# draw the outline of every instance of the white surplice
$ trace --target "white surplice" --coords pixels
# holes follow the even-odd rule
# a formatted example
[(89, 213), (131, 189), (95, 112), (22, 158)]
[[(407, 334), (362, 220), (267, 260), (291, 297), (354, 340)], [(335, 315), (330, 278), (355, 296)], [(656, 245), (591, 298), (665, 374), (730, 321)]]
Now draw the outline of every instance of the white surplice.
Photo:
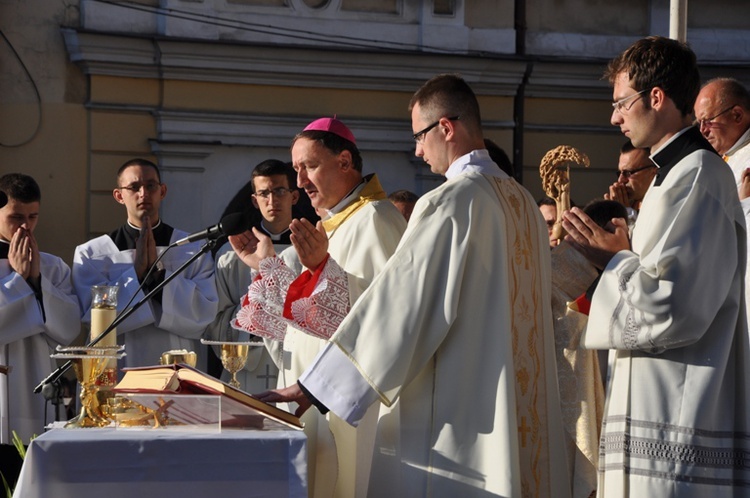
[[(162, 292), (161, 305), (153, 299), (143, 305), (117, 327), (118, 344), (125, 344), (126, 357), (119, 361), (118, 367), (131, 367), (157, 365), (163, 352), (175, 349), (184, 349), (198, 353), (198, 369), (205, 370), (206, 358), (199, 340), (203, 332), (216, 316), (218, 299), (214, 277), (213, 261), (209, 253), (201, 256), (165, 286)], [(134, 250), (120, 251), (108, 235), (103, 235), (77, 247), (75, 251), (73, 269), (73, 284), (81, 304), (84, 323), (90, 323), (91, 285), (118, 285), (118, 314), (140, 286), (134, 267)], [(197, 242), (171, 248), (162, 260), (167, 277), (198, 251), (201, 245)], [(172, 243), (189, 235), (175, 228), (171, 238)], [(142, 299), (144, 294), (142, 290), (136, 294), (133, 304)], [(166, 248), (157, 246), (157, 251), (160, 255)]]
[(750, 127), (745, 132), (729, 150), (724, 155), (725, 160), (730, 167), (734, 176), (735, 182), (738, 187), (741, 183), (742, 174), (746, 169), (750, 168)]
[[(60, 258), (42, 252), (40, 265), (43, 311), (33, 290), (21, 276), (11, 269), (7, 259), (0, 259), (0, 364), (13, 368), (7, 376), (0, 374), (0, 444), (10, 444), (10, 432), (15, 430), (27, 445), (32, 434), (40, 434), (44, 431), (45, 401), (41, 394), (34, 394), (33, 389), (57, 367), (50, 357), (57, 345), (66, 346), (76, 338), (80, 331), (80, 317), (78, 303), (70, 279), (70, 269)], [(53, 408), (48, 411), (47, 423), (55, 420)]]
[(462, 156), (449, 170), (447, 183), (421, 197), (395, 254), (353, 307), (330, 342), (299, 380), (317, 399), (349, 423), (357, 424), (376, 399), (389, 407), (380, 417), (368, 495), (372, 497), (570, 496), (570, 489), (557, 384), (550, 301), (551, 297), (550, 259), (546, 228), (531, 195), (491, 162), (485, 149)]
[(750, 495), (750, 473), (745, 459), (750, 449), (748, 387), (750, 383), (750, 355), (742, 295), (746, 240), (744, 220), (730, 172), (695, 128), (687, 129), (651, 156), (660, 169), (644, 200), (632, 240), (632, 251), (622, 251), (615, 255), (604, 271), (593, 296), (589, 321), (583, 340), (586, 347), (611, 350), (611, 370), (600, 451), (599, 497), (626, 497), (733, 498)]
[[(742, 174), (746, 169), (750, 168), (750, 127), (726, 153), (724, 157), (732, 171), (738, 188), (741, 184)], [(748, 320), (748, 328), (750, 331), (750, 292), (746, 292), (750, 287), (750, 273), (746, 273), (745, 284), (745, 303), (746, 313)], [(741, 200), (741, 204), (745, 218), (746, 226), (750, 225), (750, 197)], [(750, 264), (750, 251), (746, 259), (746, 269)], [(750, 231), (748, 231), (748, 247), (750, 247)]]

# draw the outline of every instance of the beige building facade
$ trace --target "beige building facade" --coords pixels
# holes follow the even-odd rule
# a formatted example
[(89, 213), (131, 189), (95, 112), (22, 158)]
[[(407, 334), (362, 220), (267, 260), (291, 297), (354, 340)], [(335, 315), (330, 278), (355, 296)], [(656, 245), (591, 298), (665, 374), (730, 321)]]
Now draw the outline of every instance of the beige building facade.
[[(486, 136), (504, 148), (517, 167), (517, 177), (537, 197), (542, 195), (537, 164), (548, 150), (560, 144), (572, 145), (590, 155), (591, 168), (572, 172), (572, 197), (579, 205), (603, 193), (612, 181), (623, 136), (609, 124), (611, 89), (601, 76), (607, 61), (636, 39), (649, 34), (669, 34), (669, 0), (637, 0), (626, 4), (596, 0), (83, 0), (69, 2), (0, 0), (0, 67), (0, 173), (19, 171), (33, 175), (43, 188), (42, 215), (37, 234), (43, 249), (71, 262), (74, 246), (123, 223), (124, 213), (111, 197), (116, 169), (127, 159), (144, 156), (160, 163), (169, 191), (163, 205), (164, 220), (190, 232), (216, 223), (229, 200), (248, 179), (254, 165), (267, 158), (289, 160), (289, 140), (312, 119), (335, 114), (352, 128), (363, 154), (366, 172), (378, 172), (386, 191), (405, 188), (421, 194), (441, 183), (415, 156), (407, 105), (412, 92), (431, 76), (444, 72), (462, 73), (480, 97)], [(688, 41), (699, 56), (704, 78), (729, 74), (750, 85), (750, 3), (740, 0), (688, 0)]]

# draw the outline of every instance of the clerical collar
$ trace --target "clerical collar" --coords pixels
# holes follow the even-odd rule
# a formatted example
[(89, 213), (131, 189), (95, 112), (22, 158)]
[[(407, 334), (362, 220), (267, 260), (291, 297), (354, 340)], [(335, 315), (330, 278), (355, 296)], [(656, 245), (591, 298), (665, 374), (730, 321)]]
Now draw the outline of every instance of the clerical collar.
[(0, 240), (0, 259), (8, 259), (9, 249), (9, 242), (2, 240)]
[(498, 165), (491, 160), (487, 149), (477, 149), (456, 159), (449, 167), (445, 174), (446, 179), (451, 179), (459, 175), (466, 173), (474, 172), (491, 176), (499, 177), (508, 176), (499, 167)]
[(288, 228), (279, 233), (274, 233), (270, 231), (267, 227), (265, 227), (264, 221), (261, 221), (260, 226), (261, 230), (265, 232), (273, 242), (279, 242), (283, 240), (289, 240), (290, 229)]
[(750, 143), (750, 127), (745, 132), (731, 148), (725, 152), (724, 156), (731, 156), (739, 150), (746, 146)]
[[(109, 234), (109, 236), (120, 251), (135, 249), (137, 239), (140, 234), (140, 229), (128, 222)], [(156, 245), (164, 248), (170, 244), (172, 235), (174, 229), (170, 226), (160, 220), (152, 229), (152, 231)]]
[[(133, 224), (128, 220), (127, 223), (131, 228), (140, 232), (140, 227), (138, 227)], [(153, 231), (154, 230), (157, 229), (161, 224), (161, 219), (159, 219), (156, 224), (151, 227)]]
[(653, 186), (660, 186), (673, 167), (687, 156), (696, 151), (701, 150), (706, 150), (718, 155), (711, 145), (703, 136), (697, 127), (691, 126), (682, 130), (672, 137), (649, 157), (657, 167), (658, 171)]
[(354, 187), (342, 200), (329, 210), (324, 208), (325, 214), (321, 219), (324, 221), (332, 217), (342, 211), (345, 207), (358, 198), (360, 193), (367, 183), (373, 176), (373, 173), (362, 178), (361, 182)]

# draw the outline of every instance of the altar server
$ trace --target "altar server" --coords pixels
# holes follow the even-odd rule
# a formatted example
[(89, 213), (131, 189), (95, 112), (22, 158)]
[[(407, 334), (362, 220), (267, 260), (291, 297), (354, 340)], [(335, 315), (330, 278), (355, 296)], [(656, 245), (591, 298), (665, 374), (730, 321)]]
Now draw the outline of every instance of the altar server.
[[(260, 219), (248, 220), (251, 226), (257, 225), (272, 241), (275, 252), (283, 254), (286, 264), (297, 273), (303, 271), (294, 250), (284, 251), (291, 247), (289, 226), (292, 220), (293, 206), (297, 203), (300, 194), (296, 186), (296, 174), (290, 164), (274, 159), (268, 159), (260, 163), (253, 169), (251, 181), (252, 193), (249, 200), (260, 213)], [(257, 273), (240, 259), (229, 243), (225, 245), (217, 255), (215, 273), (219, 302), (217, 315), (205, 332), (206, 339), (216, 341), (248, 341), (259, 337), (239, 332), (230, 325), (242, 305), (242, 301)], [(258, 346), (250, 347), (245, 365), (236, 375), (242, 390), (251, 393), (258, 393), (277, 386), (278, 366), (282, 364), (280, 341), (267, 341), (268, 349), (259, 341)], [(228, 381), (229, 375), (223, 371), (222, 378)]]
[[(90, 323), (91, 289), (93, 285), (119, 285), (118, 313), (135, 293), (135, 303), (172, 273), (200, 249), (199, 241), (171, 248), (147, 279), (146, 274), (165, 247), (189, 235), (166, 224), (160, 217), (160, 206), (167, 193), (167, 187), (161, 180), (159, 169), (154, 163), (144, 159), (132, 159), (122, 165), (117, 174), (117, 186), (113, 191), (114, 200), (125, 207), (127, 215), (126, 223), (110, 233), (91, 240), (75, 249), (73, 269), (73, 283), (81, 305), (81, 311), (84, 323)], [(201, 352), (199, 339), (206, 327), (216, 316), (218, 298), (214, 280), (213, 261), (210, 254), (204, 254), (164, 287), (155, 297), (141, 307), (117, 327), (118, 343), (126, 345), (126, 356), (118, 366), (141, 366), (158, 364), (162, 353), (174, 349)], [(198, 369), (205, 369), (206, 354), (198, 354)], [(143, 290), (136, 292), (141, 283), (145, 284)]]
[(50, 356), (57, 345), (67, 346), (81, 331), (77, 300), (70, 281), (70, 268), (58, 257), (40, 251), (34, 233), (40, 214), (41, 191), (35, 180), (26, 174), (11, 173), (0, 177), (0, 189), (8, 201), (0, 210), (0, 365), (3, 370), (0, 374), (0, 444), (10, 444), (11, 431), (15, 431), (27, 445), (31, 436), (43, 434), (45, 422), (55, 421), (54, 411), (46, 409), (45, 398), (40, 394), (33, 394), (34, 387), (56, 367)]
[(603, 230), (577, 209), (566, 213), (564, 224), (568, 237), (603, 272), (592, 298), (589, 321), (581, 342), (589, 349), (609, 349), (611, 370), (600, 448), (598, 496), (614, 497), (731, 498), (750, 495), (750, 472), (745, 459), (750, 447), (750, 408), (748, 386), (750, 379), (750, 352), (744, 314), (743, 281), (745, 270), (745, 224), (732, 173), (696, 127), (691, 126), (693, 105), (700, 87), (695, 54), (682, 42), (659, 37), (640, 39), (609, 64), (607, 75), (614, 88), (612, 122), (638, 147), (650, 148), (650, 158), (659, 170), (644, 198), (630, 244), (626, 222), (614, 219), (615, 233)]

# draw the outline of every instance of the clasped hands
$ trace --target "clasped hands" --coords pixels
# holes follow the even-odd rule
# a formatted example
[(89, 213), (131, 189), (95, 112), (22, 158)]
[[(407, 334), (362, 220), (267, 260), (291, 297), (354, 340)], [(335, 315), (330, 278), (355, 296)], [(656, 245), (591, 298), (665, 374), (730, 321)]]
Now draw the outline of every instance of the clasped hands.
[(37, 291), (40, 287), (40, 282), (41, 278), (40, 269), (40, 255), (37, 243), (32, 233), (24, 222), (14, 233), (9, 244), (8, 260), (10, 267), (32, 286)]
[(156, 243), (154, 238), (149, 215), (144, 215), (141, 219), (141, 225), (139, 235), (136, 242), (134, 261), (134, 268), (140, 282), (142, 282), (151, 267), (157, 259)]
[(567, 233), (565, 240), (581, 253), (595, 266), (600, 269), (604, 269), (615, 254), (620, 251), (630, 249), (630, 244), (626, 220), (619, 218), (613, 218), (603, 229), (579, 208), (575, 207), (563, 213), (563, 227)]
[(609, 192), (604, 194), (604, 199), (616, 201), (625, 206), (630, 206), (626, 184), (618, 182), (612, 184), (609, 188)]

